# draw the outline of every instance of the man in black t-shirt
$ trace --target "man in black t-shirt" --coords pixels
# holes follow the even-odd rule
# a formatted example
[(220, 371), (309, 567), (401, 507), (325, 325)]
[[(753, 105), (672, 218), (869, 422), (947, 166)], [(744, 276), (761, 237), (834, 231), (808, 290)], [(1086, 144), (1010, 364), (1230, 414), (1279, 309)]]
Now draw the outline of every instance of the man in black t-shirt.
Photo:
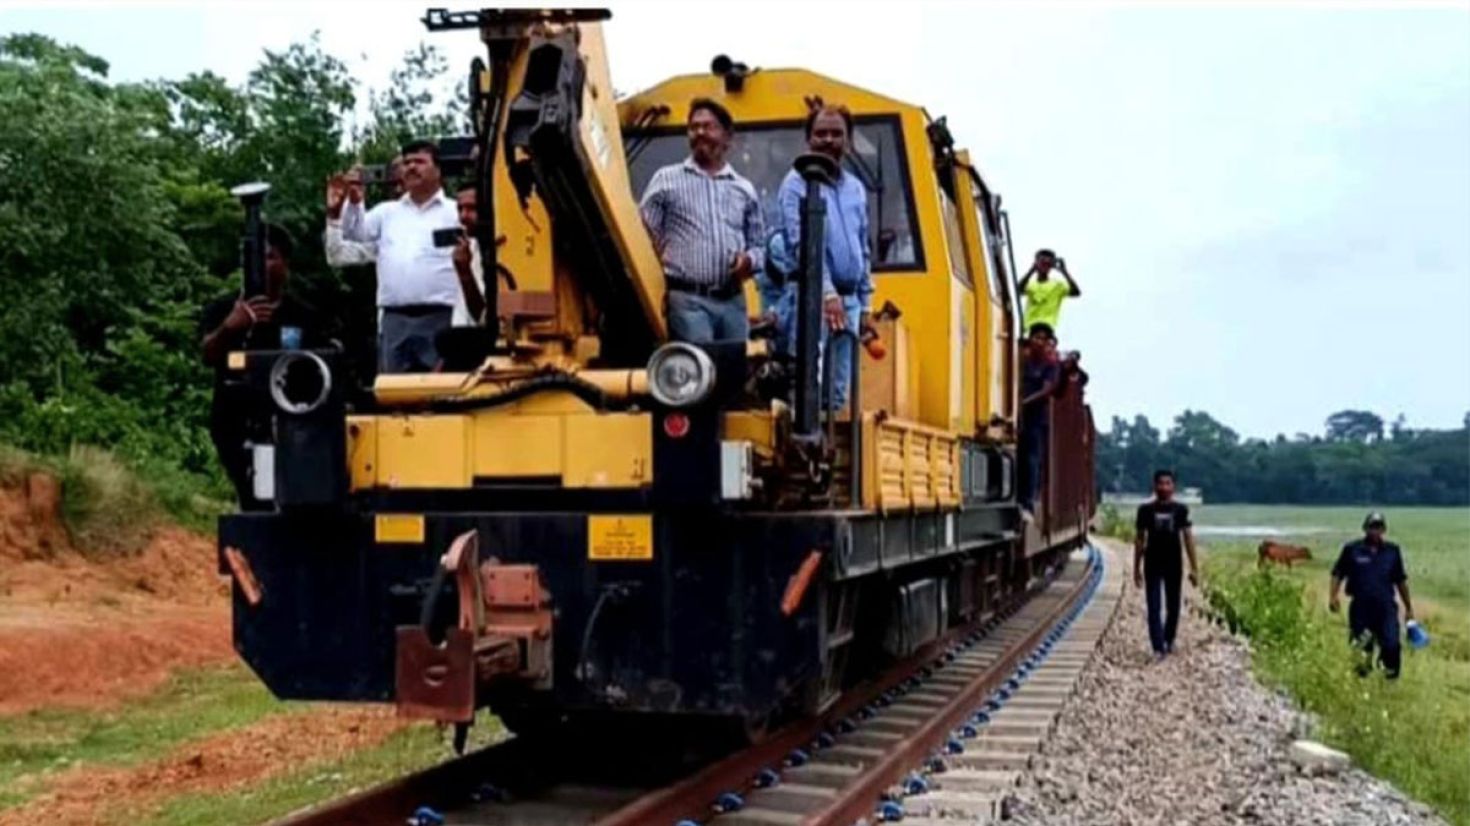
[(1197, 561), (1188, 508), (1173, 500), (1175, 481), (1172, 470), (1159, 470), (1154, 473), (1155, 499), (1140, 506), (1137, 511), (1134, 565), (1134, 584), (1145, 590), (1150, 640), (1155, 655), (1161, 658), (1172, 652), (1179, 618), (1182, 573), (1181, 550), (1187, 551), (1190, 584), (1198, 586)]
[(252, 438), (268, 438), (268, 432), (257, 432), (269, 427), (268, 411), (256, 410), (251, 397), (240, 383), (232, 382), (226, 359), (231, 351), (320, 348), (328, 343), (317, 311), (287, 292), (292, 241), (283, 229), (272, 224), (268, 227), (265, 262), (266, 294), (246, 299), (240, 292), (229, 293), (205, 305), (200, 315), (199, 328), (203, 361), (214, 369), (214, 390), (210, 414), (210, 432), (221, 463), (236, 490), (242, 511), (266, 509), (267, 504), (255, 498), (250, 476), (251, 457), (245, 443)]

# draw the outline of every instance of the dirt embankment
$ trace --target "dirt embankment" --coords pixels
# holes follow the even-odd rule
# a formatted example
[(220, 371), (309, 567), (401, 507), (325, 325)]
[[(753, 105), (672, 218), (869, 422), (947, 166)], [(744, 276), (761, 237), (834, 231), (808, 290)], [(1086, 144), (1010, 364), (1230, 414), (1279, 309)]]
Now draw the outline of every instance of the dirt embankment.
[[(0, 486), (0, 718), (40, 708), (124, 708), (126, 700), (150, 694), (179, 669), (232, 661), (228, 581), (217, 575), (213, 541), (173, 526), (158, 527), (138, 553), (88, 553), (74, 546), (61, 519), (61, 489), (54, 479), (38, 472), (17, 485)], [(303, 766), (328, 764), (353, 752), (378, 745), (407, 724), (386, 706), (338, 706), (289, 711), (180, 742), (161, 757), (130, 765), (127, 761), (77, 764), (20, 778), (9, 788), (30, 798), (21, 805), (0, 810), (0, 826), (40, 823), (79, 826), (143, 816), (179, 796), (220, 793), (253, 786)]]
[(216, 575), (212, 541), (173, 526), (156, 529), (142, 550), (131, 554), (88, 555), (73, 546), (61, 519), (61, 487), (51, 476), (35, 472), (20, 485), (0, 488), (0, 715), (23, 712), (41, 706), (94, 707), (149, 693), (175, 669), (231, 660), (227, 583)]

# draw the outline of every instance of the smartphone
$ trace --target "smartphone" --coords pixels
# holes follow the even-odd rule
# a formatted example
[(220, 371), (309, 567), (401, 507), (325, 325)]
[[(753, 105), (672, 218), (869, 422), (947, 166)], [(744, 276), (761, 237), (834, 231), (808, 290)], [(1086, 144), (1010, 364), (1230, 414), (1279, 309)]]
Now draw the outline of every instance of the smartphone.
[(462, 234), (462, 228), (454, 227), (456, 228), (445, 228), (434, 230), (433, 235), (433, 243), (436, 248), (452, 247), (456, 246)]
[(361, 175), (361, 179), (364, 184), (383, 184), (389, 182), (389, 173), (388, 166), (383, 164), (374, 164), (360, 167)]

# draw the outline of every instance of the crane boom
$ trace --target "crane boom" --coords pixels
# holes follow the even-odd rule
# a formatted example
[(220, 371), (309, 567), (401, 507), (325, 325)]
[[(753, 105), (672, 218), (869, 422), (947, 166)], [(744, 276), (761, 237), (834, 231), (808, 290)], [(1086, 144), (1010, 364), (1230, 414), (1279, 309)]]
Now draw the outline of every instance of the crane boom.
[[(479, 182), (509, 182), (511, 193), (495, 192), (480, 200), (496, 218), (491, 239), (501, 236), (507, 203), (528, 214), (534, 200), (550, 219), (540, 231), (549, 234), (554, 300), (581, 306), (558, 308), (559, 332), (569, 341), (585, 331), (600, 338), (599, 358), (604, 364), (622, 366), (642, 365), (667, 333), (662, 311), (664, 283), (660, 260), (641, 221), (631, 186), (600, 22), (610, 15), (604, 10), (494, 10), (453, 12), (432, 9), (423, 20), (430, 30), (478, 28), (495, 65), (502, 66), (502, 78), (489, 78), (495, 91), (476, 114), (481, 140)], [(579, 310), (585, 325), (565, 323), (578, 315)], [(493, 168), (497, 156), (505, 166), (503, 173)]]

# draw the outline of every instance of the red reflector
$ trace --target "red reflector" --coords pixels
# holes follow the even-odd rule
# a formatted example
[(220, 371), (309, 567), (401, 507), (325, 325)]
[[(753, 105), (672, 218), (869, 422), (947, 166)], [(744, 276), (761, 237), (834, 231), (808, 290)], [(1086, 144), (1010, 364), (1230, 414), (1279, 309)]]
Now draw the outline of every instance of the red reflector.
[(690, 427), (690, 422), (686, 414), (674, 412), (667, 415), (663, 420), (663, 427), (665, 434), (671, 438), (681, 438), (688, 434)]

